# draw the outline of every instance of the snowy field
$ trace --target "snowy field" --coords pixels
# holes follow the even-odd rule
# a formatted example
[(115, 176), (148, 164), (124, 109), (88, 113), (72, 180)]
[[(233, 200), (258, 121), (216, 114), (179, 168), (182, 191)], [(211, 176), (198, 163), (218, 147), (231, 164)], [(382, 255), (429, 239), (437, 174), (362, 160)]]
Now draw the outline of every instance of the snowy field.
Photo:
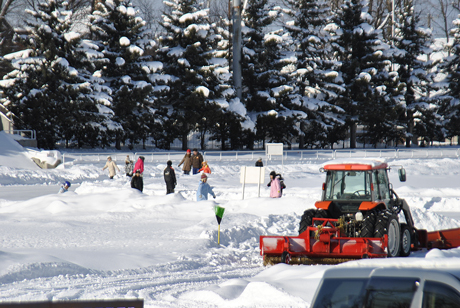
[[(105, 162), (78, 164), (66, 163), (66, 167), (53, 170), (25, 169), (0, 166), (0, 301), (144, 298), (146, 307), (308, 307), (324, 270), (331, 266), (295, 266), (279, 265), (263, 268), (258, 246), (259, 234), (297, 235), (299, 219), (304, 210), (313, 207), (315, 201), (320, 199), (321, 187), (324, 175), (319, 172), (321, 162), (285, 161), (283, 174), (287, 188), (282, 199), (270, 199), (268, 188), (263, 185), (260, 198), (257, 197), (257, 185), (246, 185), (245, 200), (241, 200), (242, 190), (239, 180), (239, 171), (242, 164), (252, 166), (253, 162), (210, 162), (212, 173), (209, 182), (218, 196), (215, 200), (195, 202), (195, 191), (199, 182), (199, 176), (183, 176), (177, 167), (178, 161), (173, 160), (178, 176), (176, 193), (167, 197), (162, 172), (167, 164), (146, 162), (143, 194), (130, 188), (129, 179), (120, 173), (112, 181), (102, 169)], [(403, 159), (390, 161), (390, 165), (403, 165), (407, 171), (408, 182), (399, 183), (396, 168), (390, 171), (390, 177), (399, 196), (406, 199), (411, 206), (416, 226), (430, 230), (460, 227), (460, 160), (452, 158), (437, 159)], [(345, 263), (337, 266), (407, 266), (460, 268), (460, 248), (446, 251), (433, 250), (414, 253), (408, 258), (364, 260)], [(217, 224), (213, 209), (216, 204), (226, 209), (221, 226), (221, 245), (217, 245)], [(57, 195), (61, 183), (66, 180), (72, 183), (71, 192)], [(282, 171), (281, 162), (271, 162), (267, 171), (275, 170)]]

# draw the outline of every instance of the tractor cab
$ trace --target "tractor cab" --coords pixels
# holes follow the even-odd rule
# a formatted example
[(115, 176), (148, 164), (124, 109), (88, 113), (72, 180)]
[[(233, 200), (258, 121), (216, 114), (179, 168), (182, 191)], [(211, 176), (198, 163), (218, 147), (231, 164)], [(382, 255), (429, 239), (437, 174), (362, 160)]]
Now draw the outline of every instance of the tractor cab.
[[(316, 207), (319, 209), (329, 210), (331, 216), (337, 218), (344, 214), (353, 214), (359, 211), (367, 211), (377, 207), (383, 209), (390, 207), (393, 196), (388, 177), (388, 172), (389, 168), (385, 160), (375, 159), (360, 159), (358, 160), (349, 159), (345, 160), (338, 160), (325, 164), (321, 170), (326, 173), (326, 179), (323, 185), (322, 197), (321, 201), (316, 203)], [(401, 177), (406, 174), (401, 167), (400, 172), (400, 179), (405, 180)]]

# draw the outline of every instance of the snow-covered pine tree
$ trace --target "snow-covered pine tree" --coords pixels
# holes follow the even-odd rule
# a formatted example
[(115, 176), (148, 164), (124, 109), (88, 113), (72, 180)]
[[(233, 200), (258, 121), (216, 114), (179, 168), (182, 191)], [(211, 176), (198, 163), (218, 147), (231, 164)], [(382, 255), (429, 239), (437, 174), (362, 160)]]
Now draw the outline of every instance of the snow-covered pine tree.
[[(397, 65), (400, 82), (403, 86), (401, 95), (402, 95), (405, 108), (405, 132), (406, 146), (409, 147), (413, 144), (418, 145), (417, 137), (424, 135), (429, 135), (434, 136), (435, 132), (430, 132), (431, 123), (421, 123), (425, 119), (435, 119), (435, 113), (437, 113), (437, 106), (431, 102), (430, 95), (434, 75), (429, 71), (437, 64), (430, 60), (432, 38), (430, 29), (422, 27), (420, 24), (419, 14), (415, 12), (413, 0), (404, 0), (397, 9), (401, 13), (395, 15), (400, 17), (395, 29), (394, 45), (398, 49), (394, 56), (394, 61)], [(440, 131), (439, 126), (434, 124), (433, 129)]]
[[(373, 145), (377, 142), (382, 134), (384, 135), (389, 126), (381, 125), (390, 120), (383, 117), (382, 112), (390, 112), (394, 107), (394, 99), (390, 96), (391, 92), (386, 88), (388, 83), (394, 82), (394, 77), (388, 73), (390, 63), (385, 56), (385, 48), (379, 37), (379, 33), (370, 25), (371, 17), (367, 12), (367, 2), (358, 0), (348, 0), (334, 13), (333, 22), (326, 28), (331, 34), (331, 43), (334, 59), (341, 65), (338, 69), (341, 78), (338, 86), (342, 86), (344, 90), (340, 93), (336, 104), (345, 111), (345, 121), (350, 131), (350, 147), (355, 149), (357, 140), (356, 129), (358, 123), (371, 127), (365, 133), (367, 138), (371, 138)], [(372, 127), (377, 128), (383, 132), (374, 131)], [(374, 118), (374, 113), (379, 115)]]
[(104, 57), (95, 59), (94, 63), (100, 77), (105, 81), (105, 85), (111, 88), (111, 94), (112, 102), (110, 108), (114, 111), (113, 120), (121, 126), (115, 126), (115, 138), (116, 146), (119, 150), (122, 141), (128, 140), (131, 148), (141, 140), (145, 149), (145, 142), (154, 123), (154, 117), (153, 102), (149, 99), (152, 89), (148, 76), (158, 66), (150, 65), (149, 58), (143, 58), (145, 50), (151, 43), (143, 38), (143, 32), (145, 23), (142, 19), (130, 0), (106, 0), (97, 2), (95, 10), (90, 16), (91, 33), (95, 42), (99, 47), (99, 51), (103, 53)]
[(220, 38), (209, 18), (209, 11), (205, 1), (187, 0), (183, 1), (182, 0), (163, 1), (168, 10), (163, 14), (162, 26), (165, 32), (160, 37), (160, 48), (158, 52), (158, 58), (164, 65), (164, 71), (169, 77), (169, 95), (162, 99), (162, 105), (170, 109), (169, 116), (174, 120), (173, 130), (176, 135), (181, 136), (183, 150), (188, 148), (188, 135), (192, 132), (199, 131), (204, 146), (204, 135), (210, 128), (215, 118), (215, 112), (220, 108), (212, 101), (216, 94), (212, 82), (213, 74), (210, 61), (213, 57), (218, 42)]
[(0, 85), (5, 97), (4, 105), (15, 115), (15, 127), (22, 129), (29, 129), (36, 130), (38, 146), (44, 148), (54, 148), (58, 140), (65, 140), (67, 147), (71, 140), (75, 138), (79, 145), (88, 144), (93, 146), (97, 144), (100, 120), (96, 106), (90, 98), (91, 88), (88, 82), (79, 73), (77, 69), (83, 67), (86, 60), (86, 55), (80, 48), (81, 36), (71, 30), (71, 18), (72, 12), (66, 9), (68, 3), (60, 0), (49, 0), (38, 5), (36, 11), (28, 11), (36, 20), (28, 23), (30, 34), (20, 36), (19, 39), (26, 49), (22, 51), (6, 56), (12, 63), (15, 70), (6, 75)]
[(236, 96), (236, 92), (233, 86), (232, 74), (230, 73), (229, 62), (230, 34), (226, 25), (230, 24), (227, 19), (223, 18), (212, 24), (216, 34), (219, 36), (216, 48), (213, 52), (213, 56), (209, 61), (209, 67), (203, 68), (207, 71), (204, 74), (206, 81), (212, 91), (212, 96), (208, 99), (220, 107), (215, 111), (215, 115), (207, 116), (207, 118), (215, 122), (208, 128), (211, 135), (210, 139), (219, 141), (221, 145), (221, 150), (227, 150), (229, 141), (231, 149), (235, 149), (242, 148), (245, 143), (245, 137), (249, 129), (252, 134), (254, 125), (247, 115), (247, 110)]
[(293, 89), (289, 82), (290, 74), (292, 69), (290, 65), (292, 61), (284, 51), (287, 38), (284, 34), (282, 29), (276, 29), (274, 23), (279, 12), (266, 0), (249, 0), (242, 18), (244, 25), (242, 29), (242, 58), (243, 100), (251, 117), (256, 124), (256, 138), (265, 144), (266, 139), (270, 142), (282, 142), (289, 145), (298, 134), (298, 119), (306, 116), (304, 112), (291, 110), (292, 106), (297, 109), (298, 105), (293, 104), (289, 96)]
[(440, 71), (447, 76), (438, 83), (439, 91), (437, 96), (439, 109), (438, 113), (442, 118), (444, 136), (452, 141), (453, 138), (460, 135), (460, 14), (453, 22), (452, 37), (453, 39), (450, 48), (448, 49), (449, 55), (439, 66)]
[(310, 146), (318, 146), (323, 147), (328, 145), (332, 147), (338, 141), (345, 138), (343, 122), (340, 118), (341, 110), (334, 105), (336, 99), (341, 89), (336, 86), (335, 82), (338, 75), (334, 66), (335, 62), (330, 60), (330, 47), (324, 29), (328, 22), (332, 12), (326, 2), (319, 0), (286, 0), (287, 7), (284, 11), (287, 16), (284, 26), (292, 39), (292, 43), (287, 50), (291, 50), (295, 61), (291, 61), (292, 70), (289, 74), (290, 83), (294, 89), (289, 95), (292, 103), (300, 105), (296, 109), (303, 111), (307, 116), (300, 119), (300, 130), (299, 147)]

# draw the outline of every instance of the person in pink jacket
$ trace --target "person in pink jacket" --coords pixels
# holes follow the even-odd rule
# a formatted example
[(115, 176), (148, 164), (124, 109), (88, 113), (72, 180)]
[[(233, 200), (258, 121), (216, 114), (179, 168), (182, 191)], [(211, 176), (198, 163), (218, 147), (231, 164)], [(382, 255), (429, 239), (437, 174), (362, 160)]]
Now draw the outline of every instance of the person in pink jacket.
[(282, 195), (282, 189), (280, 180), (280, 176), (277, 175), (275, 171), (272, 171), (270, 174), (270, 182), (267, 186), (271, 187), (270, 188), (270, 197), (273, 198), (280, 198)]
[(136, 163), (135, 164), (133, 171), (134, 174), (137, 170), (140, 170), (141, 175), (143, 174), (144, 168), (144, 162), (145, 158), (143, 156), (139, 156), (139, 157)]

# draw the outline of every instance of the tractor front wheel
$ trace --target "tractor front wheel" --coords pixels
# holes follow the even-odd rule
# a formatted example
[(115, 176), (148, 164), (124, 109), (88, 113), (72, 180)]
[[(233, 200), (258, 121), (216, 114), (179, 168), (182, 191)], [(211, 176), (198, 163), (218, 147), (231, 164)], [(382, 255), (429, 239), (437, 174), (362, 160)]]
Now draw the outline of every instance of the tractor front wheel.
[(387, 251), (388, 257), (396, 257), (400, 255), (401, 240), (400, 227), (397, 215), (388, 210), (383, 212), (378, 215), (375, 227), (374, 236), (380, 238), (387, 234), (388, 238), (388, 244)]
[(373, 237), (374, 235), (374, 229), (376, 221), (376, 215), (375, 211), (371, 211), (364, 217), (360, 234), (360, 237)]

